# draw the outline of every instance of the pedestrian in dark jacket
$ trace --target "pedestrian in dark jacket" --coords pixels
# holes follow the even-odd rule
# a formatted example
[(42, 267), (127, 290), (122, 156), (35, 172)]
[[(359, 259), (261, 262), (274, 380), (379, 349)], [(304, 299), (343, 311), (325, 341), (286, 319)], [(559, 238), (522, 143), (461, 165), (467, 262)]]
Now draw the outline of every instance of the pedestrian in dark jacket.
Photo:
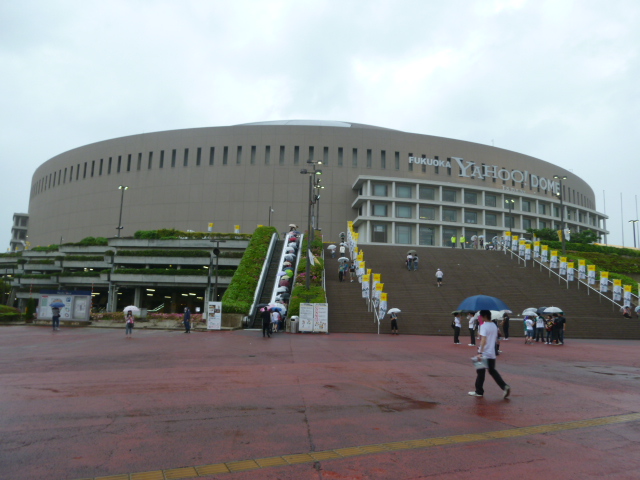
[(185, 332), (183, 333), (190, 333), (191, 327), (191, 321), (190, 323), (191, 316), (191, 312), (189, 308), (190, 307), (185, 307), (184, 312), (183, 322), (185, 327)]
[(270, 338), (271, 315), (268, 308), (263, 308), (261, 315), (262, 321), (262, 331), (263, 337), (264, 339), (265, 335)]

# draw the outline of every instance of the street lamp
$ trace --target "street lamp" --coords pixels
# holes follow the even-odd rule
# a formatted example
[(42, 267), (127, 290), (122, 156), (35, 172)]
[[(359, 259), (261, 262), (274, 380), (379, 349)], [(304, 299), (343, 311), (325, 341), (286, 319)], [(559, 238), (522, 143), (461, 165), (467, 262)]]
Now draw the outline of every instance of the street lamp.
[(512, 214), (512, 210), (516, 201), (513, 199), (505, 199), (505, 203), (508, 207), (509, 211), (510, 223), (510, 230), (513, 234), (514, 223), (514, 219)]
[(212, 254), (215, 255), (216, 260), (215, 269), (215, 282), (213, 286), (213, 300), (211, 300), (211, 270), (213, 266), (213, 257), (214, 256), (210, 257), (210, 261), (208, 279), (208, 283), (207, 292), (209, 296), (209, 301), (217, 301), (218, 274), (219, 258), (220, 254), (219, 245), (221, 243), (226, 243), (226, 240), (211, 239), (211, 243), (217, 244), (213, 250)]
[(309, 189), (308, 222), (308, 229), (307, 250), (306, 255), (307, 259), (306, 268), (306, 290), (310, 292), (311, 262), (310, 254), (311, 250), (311, 245), (314, 238), (314, 235), (312, 219), (314, 212), (314, 205), (317, 200), (319, 200), (319, 196), (314, 195), (314, 187), (318, 184), (315, 179), (317, 176), (322, 174), (322, 170), (316, 170), (316, 165), (321, 165), (322, 161), (314, 161), (310, 159), (306, 162), (313, 167), (313, 170), (301, 169), (300, 174), (309, 174)]
[(122, 221), (123, 202), (124, 196), (124, 192), (130, 187), (121, 185), (117, 188), (122, 191), (121, 192), (120, 214), (119, 215), (119, 224), (117, 228), (117, 236), (119, 239), (121, 232), (122, 228), (123, 230)]
[(564, 217), (563, 194), (564, 190), (563, 189), (563, 180), (566, 180), (568, 178), (566, 176), (562, 176), (554, 175), (553, 178), (558, 179), (560, 187), (558, 193), (555, 194), (560, 198), (561, 218), (561, 225), (562, 247), (562, 253), (564, 257), (566, 254), (566, 238)]
[(268, 221), (268, 226), (271, 226), (271, 215), (274, 211), (275, 210), (271, 207), (273, 206), (269, 206)]
[(636, 222), (637, 224), (639, 220), (637, 219), (635, 220), (629, 220), (629, 223), (632, 223), (633, 232), (634, 236), (634, 248), (637, 248), (636, 239)]

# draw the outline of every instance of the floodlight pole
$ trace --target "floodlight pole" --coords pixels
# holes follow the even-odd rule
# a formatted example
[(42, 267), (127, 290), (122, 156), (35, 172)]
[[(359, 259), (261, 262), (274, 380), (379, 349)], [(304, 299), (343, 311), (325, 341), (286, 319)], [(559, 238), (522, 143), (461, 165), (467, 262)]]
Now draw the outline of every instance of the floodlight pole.
[(123, 229), (122, 222), (123, 205), (124, 193), (129, 187), (127, 186), (121, 185), (117, 188), (121, 190), (121, 200), (120, 204), (119, 223), (117, 229), (117, 237), (119, 238), (121, 235), (121, 230)]
[(560, 200), (561, 216), (561, 226), (562, 248), (562, 252), (563, 256), (566, 256), (566, 240), (564, 215), (563, 196), (564, 191), (563, 188), (563, 180), (566, 180), (568, 178), (566, 176), (562, 176), (554, 175), (553, 179), (554, 178), (559, 180), (559, 185), (560, 187), (558, 195)]
[(639, 220), (637, 219), (635, 220), (629, 220), (629, 223), (632, 223), (632, 227), (634, 236), (634, 248), (637, 248), (636, 237), (636, 224), (637, 224)]

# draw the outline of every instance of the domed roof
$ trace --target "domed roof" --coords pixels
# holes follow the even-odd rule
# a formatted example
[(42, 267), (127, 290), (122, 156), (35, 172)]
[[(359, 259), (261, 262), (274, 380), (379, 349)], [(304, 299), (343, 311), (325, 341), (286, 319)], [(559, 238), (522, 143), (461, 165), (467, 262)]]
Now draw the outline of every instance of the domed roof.
[(331, 127), (354, 128), (376, 129), (391, 130), (386, 128), (362, 124), (327, 120), (277, 120), (273, 121), (254, 122), (236, 125), (237, 126), (276, 126), (280, 125), (297, 126), (312, 126)]

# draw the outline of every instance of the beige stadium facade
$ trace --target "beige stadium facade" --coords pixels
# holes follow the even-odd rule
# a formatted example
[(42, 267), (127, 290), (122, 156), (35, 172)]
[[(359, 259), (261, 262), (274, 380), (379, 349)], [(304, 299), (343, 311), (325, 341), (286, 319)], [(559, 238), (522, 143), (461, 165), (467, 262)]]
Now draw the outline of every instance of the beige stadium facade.
[[(336, 241), (352, 220), (361, 244), (376, 243), (417, 246), (449, 246), (451, 237), (484, 235), (486, 239), (510, 230), (521, 235), (528, 228), (561, 228), (559, 177), (566, 177), (562, 184), (565, 221), (572, 232), (590, 229), (606, 235), (606, 215), (597, 212), (594, 190), (575, 174), (545, 161), (492, 146), (353, 123), (322, 121), (273, 121), (230, 126), (187, 129), (140, 134), (98, 142), (67, 151), (43, 163), (33, 175), (30, 198), (29, 243), (34, 246), (78, 241), (87, 236), (116, 237), (122, 199), (122, 237), (133, 235), (135, 231), (163, 228), (203, 231), (213, 222), (213, 231), (251, 233), (256, 226), (270, 223), (283, 232), (292, 223), (306, 229), (309, 208), (309, 175), (300, 172), (312, 166), (307, 161), (321, 162), (323, 188), (317, 206), (318, 225), (327, 241)], [(118, 186), (129, 186), (122, 198)]]

